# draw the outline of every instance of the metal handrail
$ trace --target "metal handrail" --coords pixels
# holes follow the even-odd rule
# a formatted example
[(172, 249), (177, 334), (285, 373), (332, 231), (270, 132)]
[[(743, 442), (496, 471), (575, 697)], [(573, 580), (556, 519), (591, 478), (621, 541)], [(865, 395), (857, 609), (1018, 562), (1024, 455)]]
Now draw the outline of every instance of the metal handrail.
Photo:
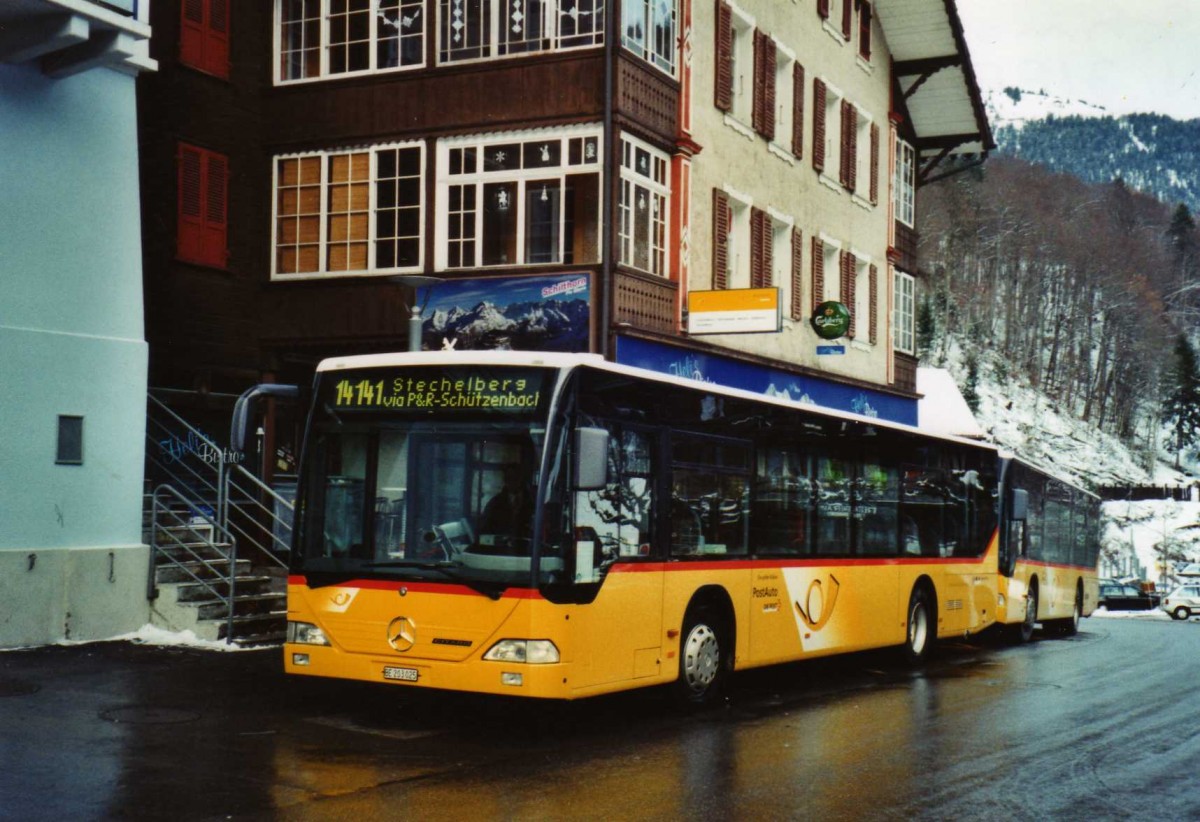
[[(188, 526), (206, 525), (212, 528), (214, 536), (219, 533), (229, 547), (229, 552), (225, 553), (215, 539), (202, 539), (196, 540), (222, 558), (228, 564), (227, 595), (223, 596), (208, 580), (201, 578), (172, 555), (162, 551), (164, 559), (185, 573), (216, 597), (225, 601), (227, 612), (226, 644), (233, 642), (234, 617), (234, 605), (236, 594), (237, 541), (233, 534), (210, 516), (199, 509), (184, 495), (170, 485), (164, 483), (155, 488), (152, 499), (151, 540), (149, 555), (150, 564), (147, 591), (148, 599), (154, 599), (157, 595), (156, 571), (158, 560), (160, 534), (165, 536), (203, 566), (217, 578), (222, 578), (219, 569), (207, 558), (202, 556), (165, 526), (160, 526), (159, 519), (160, 512), (174, 517), (177, 525)], [(178, 513), (160, 502), (160, 497), (173, 498), (186, 507), (190, 513), (187, 520), (183, 521)], [(196, 523), (197, 517), (204, 522)]]

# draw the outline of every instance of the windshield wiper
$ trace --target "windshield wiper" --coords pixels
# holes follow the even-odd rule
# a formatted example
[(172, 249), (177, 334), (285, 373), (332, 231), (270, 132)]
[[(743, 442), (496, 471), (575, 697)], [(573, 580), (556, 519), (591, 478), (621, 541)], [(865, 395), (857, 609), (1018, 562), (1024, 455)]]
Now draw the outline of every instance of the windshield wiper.
[(412, 568), (437, 572), (441, 574), (448, 579), (465, 585), (493, 600), (498, 600), (503, 592), (509, 587), (506, 583), (495, 582), (490, 583), (465, 576), (443, 563), (408, 560), (396, 560), (367, 563), (361, 567), (372, 568)]

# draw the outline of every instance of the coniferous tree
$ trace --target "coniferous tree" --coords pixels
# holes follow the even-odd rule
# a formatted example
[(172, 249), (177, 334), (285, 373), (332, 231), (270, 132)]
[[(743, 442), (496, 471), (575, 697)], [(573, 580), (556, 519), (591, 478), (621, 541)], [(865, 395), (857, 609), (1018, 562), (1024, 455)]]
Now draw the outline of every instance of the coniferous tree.
[(963, 397), (973, 414), (977, 414), (979, 410), (980, 398), (978, 392), (979, 372), (977, 355), (972, 352), (966, 356), (966, 374)]
[(1200, 434), (1200, 373), (1197, 368), (1197, 358), (1194, 350), (1184, 334), (1180, 334), (1176, 341), (1173, 363), (1166, 376), (1166, 394), (1163, 405), (1163, 414), (1174, 435), (1176, 451), (1175, 468), (1179, 469), (1181, 455), (1184, 449), (1194, 444)]

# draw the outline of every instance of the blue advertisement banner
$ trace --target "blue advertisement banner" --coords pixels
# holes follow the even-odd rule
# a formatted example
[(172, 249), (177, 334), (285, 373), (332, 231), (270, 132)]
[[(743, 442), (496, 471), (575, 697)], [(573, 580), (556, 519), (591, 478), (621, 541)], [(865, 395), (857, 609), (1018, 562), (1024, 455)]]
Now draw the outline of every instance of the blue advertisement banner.
[(590, 275), (585, 272), (542, 276), (523, 276), (443, 281), (432, 288), (423, 322), (424, 346), (429, 349), (452, 348), (459, 350), (499, 349), (504, 350), (534, 350), (571, 353), (587, 352), (590, 348)]
[(722, 385), (770, 396), (784, 397), (796, 401), (914, 426), (917, 425), (917, 401), (868, 389), (786, 372), (711, 354), (683, 349), (629, 337), (617, 337), (616, 361), (621, 364)]

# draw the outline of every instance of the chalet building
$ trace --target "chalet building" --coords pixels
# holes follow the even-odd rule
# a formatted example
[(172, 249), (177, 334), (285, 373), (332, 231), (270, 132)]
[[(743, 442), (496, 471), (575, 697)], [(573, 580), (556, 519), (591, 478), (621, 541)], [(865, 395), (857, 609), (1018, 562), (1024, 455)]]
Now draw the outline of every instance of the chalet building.
[(144, 427), (148, 349), (143, 333), (141, 245), (135, 76), (155, 68), (148, 54), (150, 3), (146, 0), (11, 0), (0, 4), (0, 292), (0, 467), (0, 648), (109, 637), (138, 628), (147, 621), (146, 582), (148, 555), (141, 533)]
[[(213, 436), (224, 436), (230, 399), (257, 381), (308, 382), (316, 361), (328, 355), (406, 349), (409, 308), (423, 311), (423, 347), (509, 347), (598, 352), (615, 360), (916, 423), (914, 191), (923, 180), (983, 157), (992, 145), (953, 1), (947, 0), (465, 0), (160, 0), (152, 10), (159, 72), (140, 81), (147, 320), (151, 387)], [(282, 411), (264, 429), (268, 471), (287, 471), (293, 423)], [(828, 302), (848, 308), (849, 327), (835, 340), (817, 336), (812, 318)], [(400, 284), (404, 274), (432, 278), (416, 288)]]

